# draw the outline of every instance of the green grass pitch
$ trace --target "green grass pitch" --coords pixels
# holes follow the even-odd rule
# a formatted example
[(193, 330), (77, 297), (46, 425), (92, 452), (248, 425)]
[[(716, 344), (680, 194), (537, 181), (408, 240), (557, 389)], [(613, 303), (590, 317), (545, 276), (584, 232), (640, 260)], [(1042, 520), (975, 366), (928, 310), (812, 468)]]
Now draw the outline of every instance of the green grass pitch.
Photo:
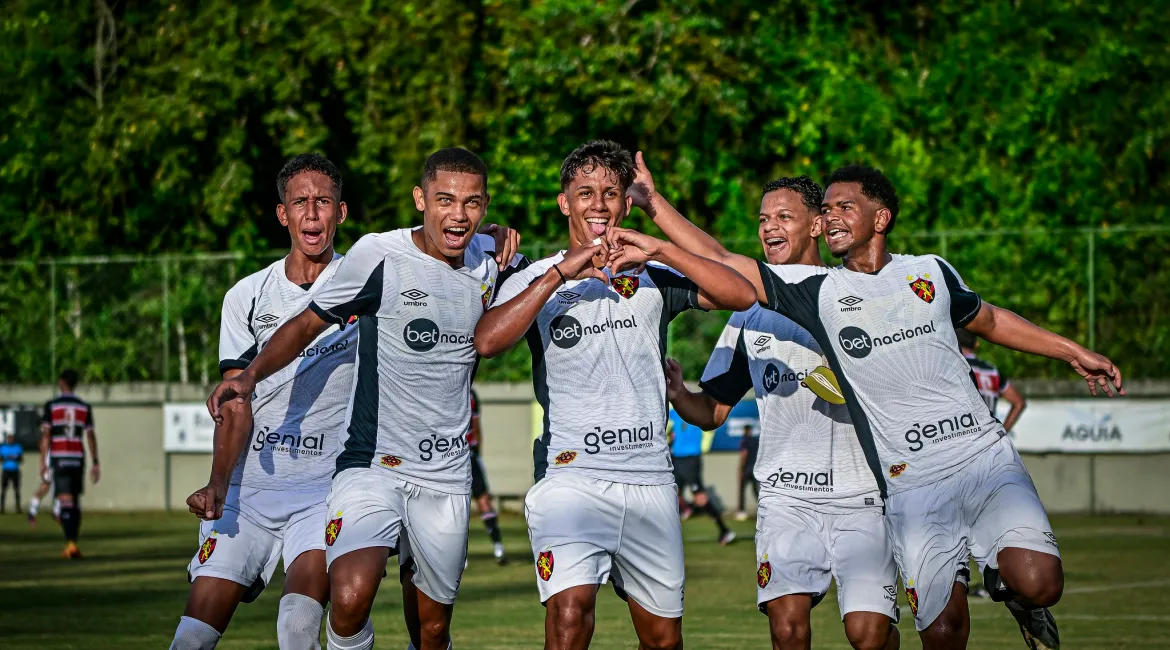
[[(38, 530), (30, 531), (22, 515), (0, 516), (0, 647), (6, 649), (166, 648), (186, 599), (185, 565), (196, 549), (196, 519), (183, 513), (92, 514), (85, 515), (81, 547), (87, 557), (75, 562), (59, 558), (62, 544), (59, 528), (43, 515)], [(1064, 649), (1170, 648), (1170, 519), (1147, 517), (1055, 517), (1054, 522), (1067, 572), (1065, 597), (1055, 610)], [(715, 543), (715, 528), (709, 520), (698, 518), (684, 523), (688, 569), (684, 639), (690, 649), (770, 648), (765, 617), (754, 610), (755, 568), (751, 521), (735, 524), (741, 539), (726, 549)], [(541, 648), (544, 610), (538, 602), (532, 559), (523, 522), (518, 516), (505, 516), (502, 521), (512, 563), (502, 569), (493, 563), (486, 535), (473, 517), (469, 567), (464, 575), (453, 627), (456, 649)], [(256, 603), (240, 607), (220, 649), (276, 649), (274, 626), (282, 581), (280, 574)], [(1001, 604), (973, 600), (971, 649), (1024, 647), (1012, 620)], [(636, 648), (636, 641), (625, 606), (607, 585), (601, 589), (593, 648)], [(404, 649), (406, 642), (396, 575), (392, 571), (377, 599), (373, 617), (380, 648)], [(848, 649), (833, 595), (813, 611), (813, 647), (831, 649)], [(920, 648), (903, 600), (902, 648)]]

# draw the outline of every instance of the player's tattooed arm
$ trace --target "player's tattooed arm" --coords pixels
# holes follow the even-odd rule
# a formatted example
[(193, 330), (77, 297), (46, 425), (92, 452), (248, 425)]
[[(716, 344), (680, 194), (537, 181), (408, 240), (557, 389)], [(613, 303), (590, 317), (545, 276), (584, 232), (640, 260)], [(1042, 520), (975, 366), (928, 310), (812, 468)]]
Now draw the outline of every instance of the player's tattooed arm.
[(665, 242), (636, 231), (615, 227), (607, 229), (606, 238), (609, 243), (610, 269), (616, 272), (652, 261), (661, 263), (673, 268), (698, 286), (699, 292), (699, 306), (704, 309), (724, 309), (738, 311), (750, 308), (757, 300), (755, 288), (736, 270), (720, 262), (691, 253), (670, 242)]
[(684, 385), (682, 368), (676, 360), (669, 358), (665, 361), (666, 386), (668, 399), (678, 415), (687, 423), (697, 426), (706, 431), (717, 429), (725, 422), (732, 407), (719, 402), (705, 392), (693, 393)]
[[(186, 501), (190, 512), (201, 519), (214, 520), (221, 518), (230, 478), (247, 443), (252, 426), (251, 400), (242, 401), (232, 400), (225, 403), (220, 410), (224, 420), (215, 426), (213, 442), (213, 460), (209, 480), (206, 486), (191, 494)], [(224, 373), (225, 379), (233, 378), (243, 371), (232, 368)]]
[(566, 281), (586, 279), (592, 277), (607, 281), (607, 277), (600, 270), (608, 260), (607, 249), (603, 243), (582, 247), (569, 251), (563, 259), (549, 268), (526, 288), (514, 297), (489, 309), (479, 320), (474, 334), (476, 351), (482, 356), (491, 358), (509, 349), (523, 337), (537, 317), (543, 306), (557, 289)]
[(690, 253), (719, 262), (734, 269), (751, 283), (756, 291), (758, 301), (766, 303), (767, 297), (757, 261), (751, 258), (729, 252), (713, 237), (681, 215), (656, 189), (653, 178), (644, 161), (643, 154), (639, 150), (635, 157), (635, 179), (626, 193), (633, 199), (633, 204), (644, 211), (673, 243)]
[(1097, 395), (1099, 389), (1109, 396), (1126, 394), (1122, 384), (1122, 373), (1109, 359), (1066, 338), (1035, 325), (1009, 310), (997, 307), (984, 301), (977, 314), (965, 327), (970, 331), (992, 343), (1015, 350), (1068, 362), (1079, 375), (1086, 380), (1091, 394)]
[(226, 378), (216, 386), (207, 402), (209, 412), (217, 424), (223, 424), (222, 405), (232, 400), (242, 403), (251, 397), (257, 383), (293, 362), (305, 347), (330, 325), (311, 309), (307, 309), (279, 327), (262, 351), (241, 374)]

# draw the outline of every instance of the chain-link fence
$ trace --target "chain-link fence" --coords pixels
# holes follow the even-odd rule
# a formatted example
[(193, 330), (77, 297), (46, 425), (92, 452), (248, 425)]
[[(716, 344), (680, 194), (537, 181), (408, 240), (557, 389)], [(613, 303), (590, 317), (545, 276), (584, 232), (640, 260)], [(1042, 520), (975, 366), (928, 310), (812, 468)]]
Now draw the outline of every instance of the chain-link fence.
[[(0, 383), (50, 383), (65, 366), (78, 369), (88, 382), (153, 381), (205, 384), (218, 378), (218, 330), (222, 296), (236, 281), (278, 259), (283, 253), (256, 254), (220, 253), (149, 257), (127, 256), (6, 261), (0, 263), (8, 278), (0, 286)], [(1164, 377), (1170, 374), (1163, 359), (1170, 357), (1170, 226), (1079, 229), (970, 230), (894, 233), (894, 250), (904, 253), (934, 253), (944, 256), (985, 299), (1109, 355), (1131, 377)], [(682, 315), (672, 327), (671, 354), (682, 360), (690, 375), (697, 375), (726, 319), (725, 313)], [(1066, 377), (1069, 370), (1060, 363), (989, 348), (983, 352), (1012, 376)], [(528, 375), (527, 354), (519, 352), (482, 365), (481, 379), (518, 380)], [(728, 249), (759, 257), (759, 242), (753, 238), (725, 240)], [(557, 251), (559, 243), (525, 244), (524, 252), (536, 259)]]

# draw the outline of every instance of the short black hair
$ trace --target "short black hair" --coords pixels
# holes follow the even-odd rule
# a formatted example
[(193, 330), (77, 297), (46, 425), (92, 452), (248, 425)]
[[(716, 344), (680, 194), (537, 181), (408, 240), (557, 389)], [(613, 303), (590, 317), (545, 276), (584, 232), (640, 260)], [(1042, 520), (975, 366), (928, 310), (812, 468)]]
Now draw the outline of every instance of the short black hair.
[(284, 203), (286, 190), (288, 182), (297, 175), (304, 172), (318, 172), (328, 177), (333, 184), (338, 200), (342, 195), (343, 180), (340, 170), (328, 159), (323, 155), (315, 153), (299, 155), (287, 161), (277, 176), (277, 189), (280, 202)]
[(623, 191), (629, 188), (635, 177), (633, 155), (618, 143), (608, 140), (591, 140), (580, 146), (567, 156), (563, 162), (560, 172), (560, 180), (562, 191), (566, 190), (578, 172), (584, 169), (592, 169), (599, 166), (615, 174)]
[(786, 189), (798, 193), (802, 198), (803, 204), (815, 213), (819, 213), (823, 197), (823, 188), (806, 175), (797, 177), (784, 177), (773, 180), (766, 184), (763, 191), (764, 196), (774, 191)]
[(424, 163), (421, 185), (424, 189), (428, 183), (435, 180), (439, 171), (474, 174), (480, 175), (483, 180), (485, 193), (488, 185), (488, 171), (485, 162), (471, 151), (460, 147), (449, 147), (437, 151), (430, 155)]
[(67, 369), (62, 371), (58, 379), (71, 389), (75, 388), (79, 382), (79, 373), (73, 369)]
[(862, 192), (867, 198), (879, 202), (890, 211), (891, 217), (885, 231), (885, 235), (892, 231), (899, 212), (899, 204), (897, 195), (893, 184), (880, 170), (863, 165), (851, 164), (840, 168), (830, 174), (825, 183), (826, 188), (835, 183), (859, 183)]
[(959, 328), (955, 330), (959, 345), (962, 348), (974, 349), (976, 347), (977, 339), (975, 334), (964, 328)]

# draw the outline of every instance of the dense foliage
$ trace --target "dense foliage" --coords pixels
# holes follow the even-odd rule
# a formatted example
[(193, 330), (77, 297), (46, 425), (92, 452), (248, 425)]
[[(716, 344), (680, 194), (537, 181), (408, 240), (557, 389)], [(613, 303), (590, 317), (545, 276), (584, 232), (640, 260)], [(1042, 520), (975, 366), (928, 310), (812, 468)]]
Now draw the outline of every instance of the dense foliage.
[[(95, 379), (161, 378), (165, 340), (170, 380), (214, 366), (217, 308), (225, 286), (287, 242), (274, 217), (274, 179), (283, 159), (306, 150), (322, 151), (343, 167), (352, 217), (340, 233), (342, 250), (363, 232), (412, 224), (418, 218), (408, 197), (427, 153), (459, 143), (481, 153), (492, 169), (490, 219), (520, 228), (529, 242), (558, 242), (566, 229), (555, 204), (558, 163), (581, 140), (604, 135), (645, 151), (662, 189), (692, 218), (751, 253), (759, 188), (777, 175), (808, 174), (819, 179), (845, 161), (881, 166), (899, 187), (903, 209), (895, 249), (919, 252), (943, 248), (968, 281), (990, 299), (1087, 343), (1089, 238), (1075, 227), (1162, 225), (1170, 192), (1169, 13), (1155, 1), (825, 2), (504, 0), (352, 3), (207, 0), (199, 3), (11, 0), (0, 23), (0, 258), (23, 260), (112, 253), (161, 254), (233, 250), (250, 256), (236, 266), (221, 263), (77, 267), (36, 266), (11, 266), (2, 301), (0, 381), (36, 381), (52, 376), (44, 346), (53, 338), (57, 364), (78, 363)], [(1167, 234), (1123, 233), (1095, 237), (1096, 343), (1136, 375), (1162, 375), (1169, 345)], [(722, 316), (683, 317), (674, 339), (690, 371), (700, 366)], [(995, 351), (1009, 372), (1039, 375), (1067, 372), (1053, 364)], [(525, 375), (525, 352), (481, 369), (491, 379)], [(1002, 234), (912, 238), (945, 229), (999, 230)]]

